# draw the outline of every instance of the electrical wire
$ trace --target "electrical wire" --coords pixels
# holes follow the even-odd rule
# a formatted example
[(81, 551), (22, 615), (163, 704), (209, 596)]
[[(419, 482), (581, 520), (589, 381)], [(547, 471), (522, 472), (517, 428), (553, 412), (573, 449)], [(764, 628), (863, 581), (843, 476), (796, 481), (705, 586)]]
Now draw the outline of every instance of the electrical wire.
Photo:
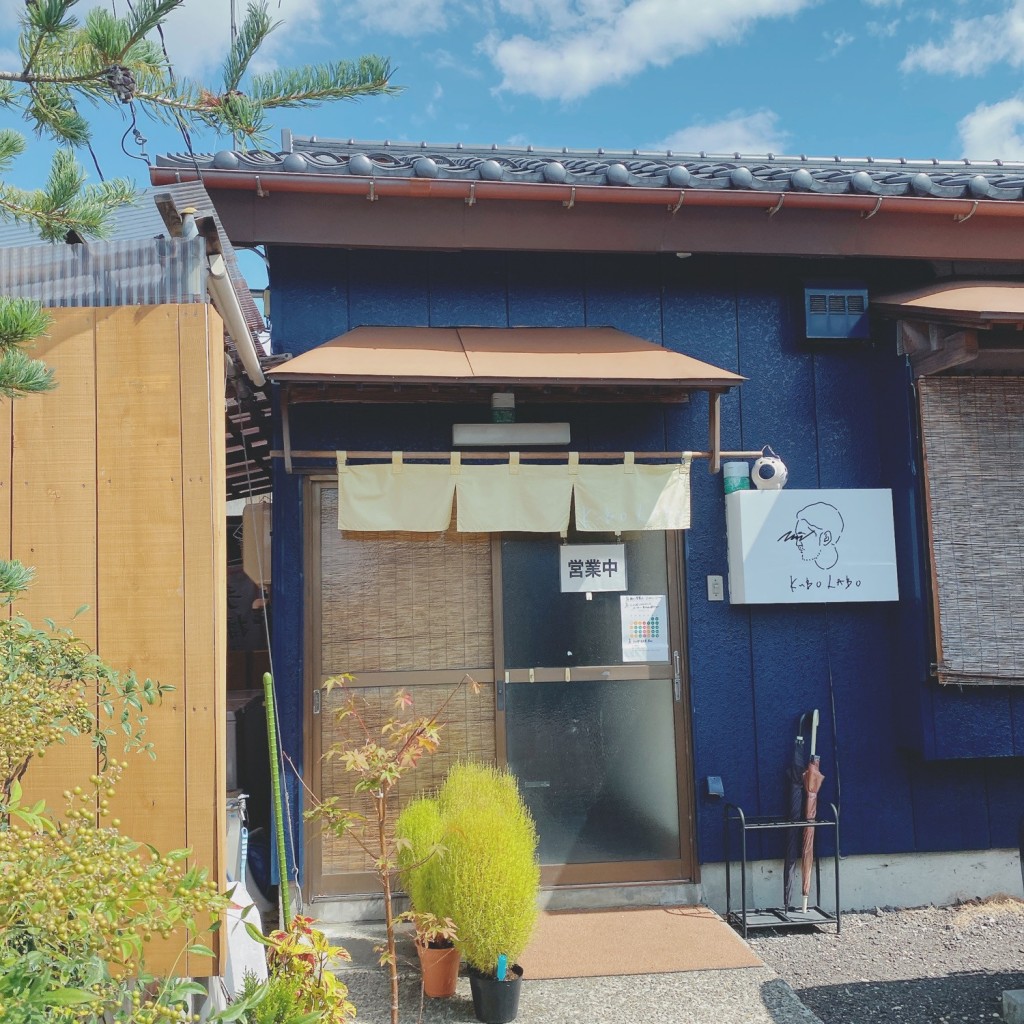
[(91, 156), (98, 175), (101, 182), (105, 182), (105, 179), (97, 157), (95, 152), (93, 149), (91, 142), (87, 142), (86, 145)]
[[(826, 601), (823, 606), (824, 612), (823, 622), (830, 705), (832, 749), (835, 774), (835, 798), (836, 808), (841, 811), (841, 786), (840, 755), (837, 720), (837, 711), (831, 654), (829, 606)], [(817, 484), (821, 488), (820, 469), (822, 463), (820, 447), (820, 431), (816, 416), (814, 432), (818, 479)], [(814, 395), (814, 407), (817, 408), (817, 400), (818, 394), (816, 369), (818, 355), (812, 355), (812, 384)]]
[(125, 141), (130, 133), (134, 133), (134, 137), (137, 143), (144, 145), (146, 141), (137, 128), (137, 121), (134, 101), (129, 104), (131, 115), (131, 123), (122, 136), (120, 142), (122, 152), (127, 156), (133, 159), (139, 160), (145, 163), (149, 166), (150, 162), (148, 158), (145, 154), (139, 155), (131, 153), (125, 148)]

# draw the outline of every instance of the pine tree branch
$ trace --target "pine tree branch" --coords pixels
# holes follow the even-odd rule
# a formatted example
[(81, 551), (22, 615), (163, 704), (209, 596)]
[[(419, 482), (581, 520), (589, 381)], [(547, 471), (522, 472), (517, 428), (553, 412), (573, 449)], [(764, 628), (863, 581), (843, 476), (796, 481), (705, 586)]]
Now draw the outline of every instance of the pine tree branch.
[(254, 75), (247, 93), (249, 97), (266, 108), (305, 106), (327, 101), (355, 99), (377, 95), (396, 95), (403, 89), (389, 84), (394, 71), (388, 59), (372, 55), (368, 55), (355, 62), (344, 61), (292, 69), (280, 69), (265, 75)]
[(266, 0), (248, 3), (245, 15), (223, 66), (223, 84), (225, 93), (231, 93), (237, 90), (250, 62), (269, 36), (281, 23), (272, 21), (269, 12)]
[(38, 301), (29, 299), (0, 296), (0, 350), (13, 346), (21, 345), (45, 333), (53, 322), (52, 316), (43, 309)]
[(7, 605), (19, 594), (27, 590), (35, 575), (35, 569), (25, 566), (19, 561), (0, 560), (0, 595), (4, 595), (0, 600), (0, 605)]
[(53, 390), (56, 386), (53, 370), (40, 360), (29, 357), (22, 348), (12, 346), (0, 353), (0, 395), (11, 399)]

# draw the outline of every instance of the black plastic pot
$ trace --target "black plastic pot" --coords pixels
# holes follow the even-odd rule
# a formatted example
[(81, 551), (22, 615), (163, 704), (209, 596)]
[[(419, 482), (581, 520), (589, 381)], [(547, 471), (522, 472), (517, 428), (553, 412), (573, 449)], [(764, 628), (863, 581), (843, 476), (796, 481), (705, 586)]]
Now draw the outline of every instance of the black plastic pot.
[(519, 965), (514, 965), (509, 968), (506, 980), (499, 981), (493, 976), (481, 974), (472, 968), (468, 970), (475, 1015), (482, 1024), (508, 1024), (517, 1017), (523, 970)]

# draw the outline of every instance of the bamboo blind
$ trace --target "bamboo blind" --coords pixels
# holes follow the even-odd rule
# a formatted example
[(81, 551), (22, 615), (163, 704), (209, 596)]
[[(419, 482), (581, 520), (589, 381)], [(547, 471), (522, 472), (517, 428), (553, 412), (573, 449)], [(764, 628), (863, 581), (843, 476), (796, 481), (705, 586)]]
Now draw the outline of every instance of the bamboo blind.
[[(490, 541), (486, 535), (463, 534), (343, 533), (337, 530), (337, 491), (324, 489), (321, 502), (321, 672), (324, 677), (345, 672), (356, 675), (352, 685), (325, 696), (321, 713), (322, 747), (360, 745), (365, 739), (358, 721), (351, 717), (339, 722), (335, 716), (351, 695), (357, 698), (361, 715), (371, 735), (379, 736), (381, 724), (395, 713), (393, 702), (399, 681), (393, 686), (359, 686), (359, 672), (451, 671), (451, 682), (424, 683), (410, 688), (414, 703), (408, 714), (429, 714), (442, 705), (467, 669), (494, 668)], [(494, 685), (482, 685), (478, 695), (463, 686), (444, 710), (440, 752), (426, 759), (397, 787), (393, 815), (414, 795), (437, 788), (453, 761), (462, 758), (495, 760)], [(351, 838), (340, 840), (325, 834), (321, 839), (321, 872), (326, 876), (372, 870), (372, 862)], [(371, 816), (370, 800), (353, 801), (351, 777), (337, 758), (322, 765), (321, 798), (338, 797), (342, 805)]]
[(442, 534), (385, 533), (342, 533), (337, 530), (337, 491), (324, 490), (321, 511), (321, 603), (321, 674), (393, 671), (470, 669), (493, 666), (490, 542), (486, 534), (460, 534), (452, 530)]
[[(448, 706), (442, 718), (441, 747), (437, 753), (424, 759), (395, 789), (391, 824), (401, 808), (415, 795), (436, 790), (452, 763), (460, 758), (493, 762), (495, 757), (493, 685), (482, 685), (477, 695), (464, 686)], [(322, 839), (322, 870), (325, 875), (372, 871), (372, 861), (351, 838), (341, 839), (326, 835)], [(351, 717), (338, 723), (335, 714), (350, 694), (335, 689), (325, 701), (322, 712), (324, 749), (336, 742), (343, 746), (360, 745), (365, 740), (357, 722)], [(345, 806), (364, 814), (374, 821), (370, 800), (364, 796), (357, 800), (352, 799), (353, 777), (345, 771), (339, 758), (324, 762), (321, 782), (323, 797), (337, 795)], [(352, 691), (360, 701), (362, 715), (371, 734), (379, 737), (381, 724), (394, 714), (395, 687), (356, 688)], [(453, 688), (447, 685), (425, 685), (412, 689), (414, 704), (407, 714), (429, 714), (444, 702)]]
[(1024, 377), (958, 377), (922, 377), (918, 382), (931, 546), (939, 682), (960, 685), (1024, 685), (1024, 603), (1021, 598), (1024, 575), (1024, 527), (1018, 501), (1024, 485)]

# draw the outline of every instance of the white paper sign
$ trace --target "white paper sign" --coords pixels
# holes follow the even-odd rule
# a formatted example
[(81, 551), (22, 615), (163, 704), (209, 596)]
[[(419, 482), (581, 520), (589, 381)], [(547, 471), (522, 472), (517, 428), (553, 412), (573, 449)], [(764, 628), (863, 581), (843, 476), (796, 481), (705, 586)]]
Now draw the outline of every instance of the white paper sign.
[(898, 601), (898, 590), (891, 490), (884, 489), (739, 491), (726, 495), (730, 603), (737, 604)]
[(663, 595), (621, 595), (620, 600), (623, 662), (667, 662), (669, 658), (669, 642), (667, 612), (667, 597)]
[(560, 545), (560, 559), (561, 593), (608, 592), (624, 591), (628, 587), (623, 544), (614, 545)]

